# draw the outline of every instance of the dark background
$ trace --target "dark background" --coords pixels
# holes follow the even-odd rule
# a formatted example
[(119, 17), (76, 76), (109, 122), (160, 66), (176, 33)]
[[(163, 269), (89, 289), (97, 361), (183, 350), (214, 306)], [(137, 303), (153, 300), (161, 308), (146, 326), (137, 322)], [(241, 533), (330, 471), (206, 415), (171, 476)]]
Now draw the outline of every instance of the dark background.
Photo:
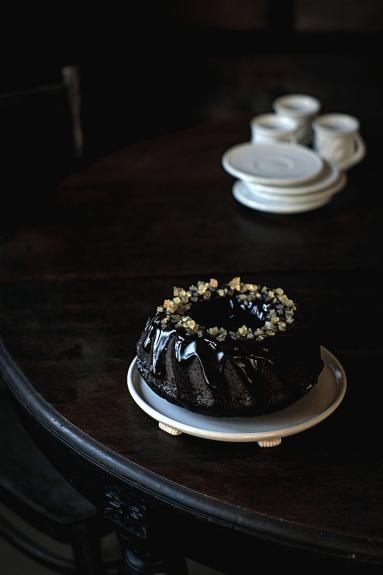
[[(13, 244), (7, 243), (1, 272), (15, 278), (6, 287), (2, 322), (10, 349), (26, 361), (26, 372), (35, 384), (56, 381), (57, 357), (82, 361), (82, 352), (89, 366), (88, 382), (78, 384), (91, 386), (100, 379), (98, 357), (112, 367), (107, 380), (120, 389), (115, 370), (126, 361), (126, 325), (131, 335), (131, 350), (150, 304), (167, 291), (175, 261), (183, 262), (184, 252), (193, 254), (181, 272), (195, 277), (195, 270), (211, 270), (212, 254), (221, 254), (216, 266), (223, 272), (233, 268), (233, 253), (240, 254), (235, 264), (240, 272), (250, 260), (262, 269), (276, 269), (306, 300), (330, 349), (338, 349), (356, 386), (345, 402), (346, 428), (354, 430), (345, 450), (339, 448), (343, 435), (331, 441), (336, 470), (340, 451), (345, 462), (345, 483), (350, 485), (344, 501), (365, 484), (357, 480), (365, 474), (367, 487), (376, 480), (377, 458), (374, 443), (366, 442), (354, 425), (361, 412), (367, 413), (364, 423), (372, 440), (378, 438), (373, 427), (380, 416), (380, 404), (371, 401), (362, 384), (374, 382), (381, 354), (379, 280), (380, 219), (379, 174), (383, 122), (381, 58), (383, 7), (382, 0), (206, 0), (126, 3), (121, 11), (106, 3), (83, 14), (68, 5), (52, 14), (21, 13), (12, 19), (2, 15), (0, 93), (0, 141), (1, 239), (9, 239), (8, 232), (29, 223)], [(323, 112), (346, 112), (359, 117), (368, 150), (367, 160), (353, 170), (347, 195), (339, 198), (330, 211), (318, 211), (299, 218), (280, 218), (249, 211), (225, 202), (216, 210), (221, 181), (213, 176), (213, 194), (207, 194), (211, 182), (202, 182), (206, 173), (220, 173), (217, 150), (230, 144), (228, 134), (239, 134), (255, 114), (269, 111), (273, 100), (284, 93), (312, 94), (321, 100)], [(216, 148), (200, 147), (204, 126), (192, 142), (187, 132), (180, 140), (180, 149), (171, 152), (159, 142), (149, 144), (151, 156), (146, 164), (139, 149), (132, 149), (89, 170), (87, 184), (54, 194), (57, 181), (121, 147), (165, 133), (178, 131), (206, 122), (217, 125), (205, 129)], [(177, 240), (174, 262), (166, 256), (174, 247), (174, 236), (164, 232), (172, 213), (181, 214), (182, 205), (189, 206), (184, 229), (169, 225)], [(180, 171), (196, 164), (201, 160), (203, 178), (179, 178)], [(217, 215), (205, 233), (195, 239), (193, 226), (204, 228), (206, 212)], [(185, 186), (184, 203), (169, 210), (180, 185)], [(139, 193), (125, 194), (124, 174), (129, 174)], [(146, 224), (139, 229), (126, 229), (126, 215)], [(94, 425), (93, 413), (78, 409), (83, 424)], [(49, 365), (39, 373), (27, 365), (31, 358)], [(363, 317), (365, 301), (374, 302), (373, 319)], [(141, 278), (136, 300), (127, 297), (136, 283), (135, 275)], [(70, 390), (73, 384), (70, 369), (60, 382)], [(100, 325), (114, 326), (114, 331), (100, 338)], [(107, 177), (98, 189), (94, 184), (105, 169)], [(104, 268), (107, 280), (97, 280), (96, 271)], [(174, 178), (170, 172), (178, 153), (180, 158)], [(238, 234), (226, 259), (231, 234)], [(72, 345), (74, 324), (80, 347)], [(233, 121), (233, 131), (217, 124)], [(128, 445), (129, 429), (120, 440)], [(93, 332), (87, 331), (87, 321), (93, 322)], [(121, 283), (121, 270), (128, 276)]]
[(81, 15), (76, 11), (41, 15), (22, 13), (22, 18), (3, 18), (3, 31), (9, 40), (3, 42), (0, 88), (0, 141), (2, 164), (2, 195), (7, 201), (7, 215), (1, 226), (6, 226), (15, 210), (19, 219), (23, 210), (30, 214), (37, 205), (41, 212), (39, 198), (48, 196), (53, 184), (68, 173), (122, 146), (163, 133), (182, 129), (200, 122), (242, 118), (245, 125), (253, 115), (270, 110), (272, 101), (279, 95), (296, 92), (315, 95), (322, 101), (323, 111), (352, 113), (360, 118), (364, 135), (380, 133), (383, 123), (381, 56), (381, 37), (383, 25), (383, 4), (378, 0), (283, 0), (198, 0), (166, 1), (129, 3), (120, 10), (105, 5)]

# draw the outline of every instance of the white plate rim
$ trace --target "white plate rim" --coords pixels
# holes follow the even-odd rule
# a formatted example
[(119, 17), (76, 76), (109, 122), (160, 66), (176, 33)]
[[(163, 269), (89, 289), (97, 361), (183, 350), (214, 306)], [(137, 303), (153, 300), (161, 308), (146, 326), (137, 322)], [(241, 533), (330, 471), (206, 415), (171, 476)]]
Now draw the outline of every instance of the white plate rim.
[[(347, 180), (346, 176), (342, 175), (337, 183), (322, 191), (312, 194), (303, 194), (302, 197), (292, 196), (290, 199), (287, 195), (277, 197), (271, 194), (259, 194), (254, 191), (248, 186), (247, 182), (237, 180), (233, 185), (237, 190), (237, 194), (241, 195), (246, 200), (262, 204), (264, 199), (264, 206), (268, 205), (272, 206), (273, 204), (277, 206), (279, 202), (280, 207), (309, 206), (326, 199), (331, 199), (332, 196), (340, 192), (345, 187)], [(245, 186), (251, 197), (248, 197), (243, 194), (243, 186)]]
[(324, 206), (332, 199), (327, 197), (318, 201), (310, 203), (294, 205), (286, 205), (282, 206), (280, 205), (272, 206), (260, 203), (256, 201), (245, 197), (233, 186), (233, 196), (237, 201), (248, 208), (267, 213), (284, 214), (293, 214), (302, 213), (314, 210)]
[(272, 204), (278, 205), (278, 203), (282, 206), (288, 205), (292, 206), (297, 205), (295, 206), (311, 205), (311, 204), (326, 198), (330, 198), (342, 189), (340, 180), (336, 185), (322, 191), (311, 194), (304, 194), (301, 196), (291, 195), (293, 196), (281, 195), (278, 194), (274, 195), (266, 193), (258, 193), (249, 189), (249, 193), (253, 195), (255, 201), (259, 200), (262, 204), (262, 201), (269, 202)]
[(337, 378), (335, 374), (337, 393), (332, 403), (323, 411), (316, 416), (303, 421), (295, 426), (269, 431), (236, 434), (225, 432), (221, 432), (206, 430), (176, 421), (153, 408), (143, 399), (137, 391), (134, 382), (134, 375), (141, 377), (136, 366), (137, 357), (134, 358), (129, 367), (127, 378), (127, 386), (132, 398), (135, 402), (144, 412), (155, 420), (189, 435), (212, 440), (232, 442), (253, 442), (276, 438), (281, 438), (286, 437), (300, 433), (315, 426), (331, 415), (338, 407), (342, 401), (345, 395), (347, 387), (347, 378), (343, 367), (337, 358), (327, 349), (321, 345), (321, 355), (323, 360), (327, 365), (331, 362), (340, 375)]
[[(251, 191), (255, 193), (259, 191), (259, 195), (270, 195), (274, 194), (279, 195), (298, 195), (314, 194), (323, 191), (337, 183), (343, 175), (340, 169), (333, 163), (323, 160), (326, 168), (328, 165), (329, 173), (325, 178), (321, 180), (321, 174), (310, 183), (304, 184), (301, 186), (275, 186), (260, 184), (246, 180), (246, 183)], [(252, 190), (253, 185), (257, 190)]]
[[(313, 150), (299, 144), (287, 143), (258, 144), (250, 142), (247, 142), (235, 145), (228, 149), (224, 154), (221, 161), (223, 167), (229, 174), (246, 181), (262, 184), (271, 185), (277, 187), (289, 185), (300, 184), (311, 181), (319, 176), (323, 169), (323, 159)], [(230, 161), (229, 158), (232, 153), (239, 148), (243, 148), (246, 147), (258, 147), (267, 148), (278, 147), (298, 149), (303, 153), (315, 159), (320, 164), (317, 171), (309, 176), (298, 178), (278, 178), (276, 179), (260, 177), (248, 174), (235, 168)]]
[[(269, 213), (290, 214), (307, 212), (322, 207), (331, 201), (331, 197), (336, 193), (334, 191), (331, 195), (327, 195), (320, 200), (298, 204), (282, 205), (277, 205), (273, 206), (267, 205), (242, 195), (242, 193), (239, 188), (239, 185), (245, 183), (237, 180), (233, 186), (232, 193), (235, 199), (240, 203), (251, 209)], [(339, 184), (339, 192), (346, 184), (347, 180), (345, 176), (344, 177)]]

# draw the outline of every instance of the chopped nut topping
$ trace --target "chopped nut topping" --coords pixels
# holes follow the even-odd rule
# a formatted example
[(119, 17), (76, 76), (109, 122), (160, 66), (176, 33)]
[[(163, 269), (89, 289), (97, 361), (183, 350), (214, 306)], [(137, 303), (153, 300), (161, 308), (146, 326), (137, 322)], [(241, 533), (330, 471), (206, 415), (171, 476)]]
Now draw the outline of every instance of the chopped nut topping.
[(163, 304), (163, 307), (170, 311), (173, 311), (175, 306), (174, 302), (171, 300), (165, 300)]
[(233, 289), (239, 291), (240, 291), (241, 287), (240, 277), (235, 277), (230, 281), (228, 285)]
[(246, 325), (244, 325), (238, 329), (238, 333), (242, 336), (246, 336), (249, 330), (248, 329)]
[[(198, 281), (197, 286), (193, 285), (186, 289), (174, 286), (173, 293), (173, 299), (166, 299), (162, 306), (157, 306), (157, 311), (161, 325), (165, 329), (169, 322), (174, 326), (184, 329), (188, 334), (196, 334), (201, 338), (207, 333), (212, 336), (218, 341), (224, 341), (229, 337), (234, 340), (243, 339), (255, 339), (262, 342), (265, 337), (273, 337), (279, 332), (286, 330), (288, 325), (294, 323), (294, 312), (296, 308), (293, 300), (289, 299), (281, 288), (272, 289), (254, 284), (241, 282), (239, 275), (225, 285), (219, 286), (217, 279), (211, 278), (209, 282)], [(228, 332), (225, 328), (216, 326), (209, 328), (200, 325), (187, 313), (192, 307), (193, 303), (214, 298), (228, 296), (234, 297), (239, 301), (254, 301), (261, 298), (263, 308), (265, 312), (265, 320), (262, 326), (254, 331), (243, 324), (237, 331)]]

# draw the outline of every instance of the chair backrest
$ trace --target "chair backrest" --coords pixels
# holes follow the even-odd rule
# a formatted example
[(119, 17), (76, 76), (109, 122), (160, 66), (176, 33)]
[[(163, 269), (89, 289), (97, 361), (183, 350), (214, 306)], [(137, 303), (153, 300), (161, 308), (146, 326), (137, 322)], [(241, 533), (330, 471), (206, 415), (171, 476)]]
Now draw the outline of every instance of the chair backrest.
[(2, 79), (0, 87), (0, 188), (2, 203), (0, 222), (0, 233), (15, 221), (19, 221), (26, 217), (31, 218), (43, 212), (45, 203), (52, 193), (57, 182), (72, 170), (76, 159), (76, 144), (79, 140), (78, 131), (73, 130), (79, 115), (74, 115), (73, 80), (68, 72), (65, 82), (61, 70), (58, 66), (53, 73), (50, 69), (44, 74), (40, 70), (23, 72), (19, 70), (17, 75)]

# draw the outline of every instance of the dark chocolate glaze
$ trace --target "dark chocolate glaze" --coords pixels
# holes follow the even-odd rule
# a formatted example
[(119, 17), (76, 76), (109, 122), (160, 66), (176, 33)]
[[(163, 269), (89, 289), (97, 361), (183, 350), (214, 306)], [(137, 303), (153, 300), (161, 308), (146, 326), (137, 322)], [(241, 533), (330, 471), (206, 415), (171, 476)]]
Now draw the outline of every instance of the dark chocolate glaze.
[[(181, 328), (171, 327), (164, 329), (161, 324), (164, 314), (159, 314), (149, 320), (138, 345), (138, 367), (145, 379), (154, 390), (167, 399), (196, 411), (222, 415), (231, 415), (264, 413), (278, 409), (296, 400), (307, 392), (316, 382), (322, 367), (319, 344), (296, 311), (294, 322), (286, 331), (260, 341), (241, 339), (235, 340), (228, 337), (226, 341), (220, 342), (210, 335), (199, 337), (195, 334), (188, 334)], [(219, 300), (195, 303), (190, 313), (194, 319), (206, 326), (218, 325), (233, 330), (244, 324), (254, 328), (262, 326), (267, 308), (263, 302), (239, 302), (234, 298), (223, 298)], [(193, 393), (185, 394), (185, 384), (179, 381), (179, 394), (174, 389), (170, 390), (167, 380), (167, 355), (170, 350), (172, 359), (182, 367), (198, 361), (198, 369), (193, 371), (198, 389), (209, 393), (209, 405), (204, 405), (199, 393), (194, 398)], [(232, 398), (228, 378), (229, 371), (232, 375), (231, 386), (236, 383), (243, 388), (246, 400), (241, 404), (241, 397)], [(217, 314), (221, 320), (218, 324)]]

